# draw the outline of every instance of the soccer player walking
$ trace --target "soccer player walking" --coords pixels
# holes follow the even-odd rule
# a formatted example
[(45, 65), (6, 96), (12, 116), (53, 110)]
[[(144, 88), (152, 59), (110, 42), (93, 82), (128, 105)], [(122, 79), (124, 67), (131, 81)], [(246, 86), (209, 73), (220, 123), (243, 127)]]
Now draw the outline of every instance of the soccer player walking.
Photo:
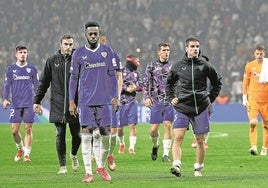
[(119, 114), (120, 118), (120, 124), (118, 128), (118, 138), (120, 145), (119, 149), (119, 153), (124, 153), (125, 149), (124, 134), (124, 127), (128, 125), (130, 129), (129, 134), (129, 141), (130, 145), (128, 150), (129, 154), (135, 154), (135, 146), (137, 138), (136, 135), (136, 126), (138, 122), (138, 102), (136, 99), (136, 94), (137, 92), (141, 92), (143, 89), (143, 84), (140, 72), (137, 69), (140, 65), (138, 56), (132, 55), (128, 55), (126, 58), (126, 64), (124, 69), (123, 70), (123, 88), (121, 93), (120, 104), (120, 109)]
[[(33, 110), (33, 97), (38, 85), (38, 73), (36, 68), (32, 65), (27, 62), (28, 51), (26, 46), (17, 46), (15, 49), (16, 62), (6, 68), (5, 79), (3, 95), (3, 108), (7, 108), (10, 104), (10, 118), (12, 133), (17, 149), (18, 149), (14, 159), (16, 162), (21, 160), (22, 156), (24, 156), (24, 162), (31, 162), (30, 155), (32, 147), (33, 135), (32, 130), (32, 126), (34, 119), (35, 114)], [(24, 143), (23, 143), (20, 131), (20, 127), (22, 120), (25, 124), (25, 128), (24, 126), (25, 134)], [(9, 98), (11, 94), (11, 101)]]
[(174, 119), (174, 109), (172, 105), (167, 101), (166, 94), (166, 82), (168, 74), (171, 68), (172, 64), (169, 60), (170, 52), (170, 45), (166, 43), (160, 43), (157, 50), (158, 58), (156, 61), (151, 62), (147, 64), (144, 77), (144, 94), (145, 106), (150, 109), (150, 135), (153, 145), (151, 156), (152, 160), (156, 160), (158, 156), (159, 140), (160, 134), (159, 130), (159, 126), (162, 122), (164, 125), (163, 148), (163, 152), (162, 161), (165, 162), (170, 162), (169, 156), (169, 152), (172, 144), (172, 138), (171, 129), (172, 123)]
[[(70, 35), (67, 34), (62, 36), (60, 40), (60, 49), (55, 54), (48, 58), (45, 65), (39, 81), (38, 89), (34, 98), (34, 107), (35, 111), (43, 113), (41, 102), (45, 95), (49, 87), (51, 86), (50, 105), (50, 111), (49, 122), (54, 123), (56, 130), (56, 148), (60, 167), (58, 173), (59, 174), (67, 174), (66, 157), (66, 126), (68, 122), (70, 131), (72, 137), (70, 157), (72, 162), (72, 167), (73, 171), (78, 171), (79, 167), (79, 163), (77, 157), (77, 152), (79, 148), (81, 141), (80, 130), (80, 126), (78, 117), (71, 116), (69, 112), (69, 84), (71, 60), (71, 56), (74, 50), (74, 38)], [(75, 100), (77, 104), (77, 94)]]
[[(205, 136), (209, 131), (210, 128), (209, 123), (209, 114), (208, 109), (219, 93), (222, 85), (221, 78), (211, 64), (201, 59), (200, 54), (200, 43), (198, 39), (194, 38), (188, 38), (185, 42), (186, 52), (182, 60), (174, 64), (167, 79), (167, 95), (168, 99), (175, 108), (175, 120), (173, 124), (174, 142), (172, 148), (173, 163), (170, 172), (176, 176), (181, 177), (181, 170), (182, 144), (185, 134), (189, 127), (189, 122), (192, 126), (192, 129), (195, 135), (197, 141), (196, 154), (196, 159), (194, 165), (194, 176), (202, 176), (201, 170), (204, 166), (205, 152)], [(207, 92), (207, 78), (210, 82), (210, 88)]]
[[(95, 159), (100, 162), (97, 167), (98, 172), (105, 181), (111, 181), (111, 177), (105, 169), (105, 165), (110, 147), (110, 142), (111, 112), (111, 103), (114, 110), (117, 110), (119, 105), (118, 96), (118, 87), (115, 68), (117, 67), (114, 52), (109, 46), (99, 43), (100, 25), (96, 22), (89, 22), (85, 24), (85, 35), (88, 43), (80, 47), (75, 51), (72, 57), (71, 75), (69, 87), (69, 104), (70, 102), (69, 110), (71, 114), (75, 116), (79, 112), (79, 119), (81, 127), (81, 132), (82, 144), (81, 142), (83, 159), (86, 175), (82, 182), (89, 183), (94, 181), (92, 170), (92, 160), (91, 162), (93, 131), (95, 128), (99, 128), (102, 143), (101, 144), (102, 149), (99, 156), (95, 156)], [(74, 101), (77, 88), (78, 86), (78, 110)], [(101, 157), (98, 160), (96, 157)]]
[(255, 59), (246, 64), (244, 71), (243, 86), (243, 104), (247, 109), (248, 116), (249, 120), (249, 139), (251, 147), (248, 151), (253, 155), (258, 155), (257, 142), (257, 136), (258, 132), (257, 128), (258, 122), (258, 115), (260, 114), (262, 118), (263, 134), (263, 138), (261, 151), (260, 155), (267, 155), (268, 139), (268, 110), (267, 112), (268, 106), (268, 60), (265, 56), (265, 48), (262, 44), (257, 44), (254, 49), (254, 55)]

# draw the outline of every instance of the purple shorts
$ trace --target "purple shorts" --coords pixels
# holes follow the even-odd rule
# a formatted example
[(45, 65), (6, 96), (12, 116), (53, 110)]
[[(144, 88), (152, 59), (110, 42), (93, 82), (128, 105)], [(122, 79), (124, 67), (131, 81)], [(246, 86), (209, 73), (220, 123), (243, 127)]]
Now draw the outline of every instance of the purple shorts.
[(91, 126), (96, 127), (109, 126), (111, 125), (112, 115), (112, 109), (110, 105), (103, 105), (99, 106), (79, 106), (78, 108), (80, 125), (83, 126)]
[(117, 111), (116, 113), (113, 109), (112, 111), (112, 122), (111, 127), (114, 128), (118, 128), (119, 124), (119, 112)]
[(149, 115), (150, 119), (150, 124), (159, 124), (164, 122), (162, 121), (171, 121), (171, 123), (174, 119), (174, 109), (172, 105), (168, 105), (158, 104), (157, 105), (153, 105), (150, 109)]
[(122, 105), (120, 108), (120, 123), (119, 127), (123, 127), (128, 125), (131, 124), (137, 124), (138, 122), (138, 105), (135, 103), (131, 103), (127, 105)]
[(23, 121), (25, 123), (32, 123), (34, 122), (34, 118), (35, 114), (33, 110), (33, 107), (26, 107), (24, 108), (11, 108), (10, 111), (10, 123), (21, 123)]
[(199, 115), (197, 116), (190, 116), (192, 117), (187, 116), (184, 114), (176, 111), (175, 114), (175, 119), (173, 125), (173, 129), (180, 128), (189, 128), (189, 123), (191, 123), (192, 127), (193, 133), (198, 135), (207, 133), (210, 131), (209, 118), (209, 113), (207, 108), (206, 110)]

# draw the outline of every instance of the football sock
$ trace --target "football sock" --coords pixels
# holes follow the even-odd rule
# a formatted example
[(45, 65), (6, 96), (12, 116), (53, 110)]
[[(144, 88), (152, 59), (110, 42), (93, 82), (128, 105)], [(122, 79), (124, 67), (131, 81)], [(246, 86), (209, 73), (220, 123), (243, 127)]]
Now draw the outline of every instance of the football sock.
[(164, 155), (169, 156), (169, 152), (171, 147), (172, 140), (170, 139), (164, 139), (163, 142), (163, 148), (164, 152), (163, 150), (163, 157)]
[(118, 137), (120, 144), (120, 145), (125, 144), (124, 140), (124, 136), (120, 136), (122, 137)]
[(268, 128), (265, 128), (263, 125), (263, 146), (267, 148), (268, 146)]
[(81, 133), (81, 137), (82, 155), (85, 168), (85, 172), (88, 174), (92, 174), (92, 163), (91, 159), (92, 147), (92, 134), (90, 133)]
[(18, 150), (19, 149), (23, 149), (23, 141), (19, 142), (21, 143), (15, 143)]
[(106, 135), (108, 136), (102, 136), (102, 148), (100, 154), (100, 161), (99, 168), (101, 168), (105, 167), (105, 165), (108, 154), (110, 146), (110, 135)]
[(153, 141), (153, 146), (156, 147), (160, 146), (159, 145), (159, 136), (155, 137), (151, 137), (152, 143)]
[(251, 146), (255, 146), (253, 145), (257, 146), (257, 127), (253, 127), (255, 128), (250, 128), (249, 130), (249, 134), (250, 142)]
[(116, 134), (112, 134), (111, 137), (110, 144), (109, 157), (111, 154), (112, 156), (116, 145)]
[(129, 139), (130, 144), (129, 149), (134, 149), (136, 142), (136, 136), (130, 136)]
[(181, 160), (174, 160), (172, 164), (173, 166), (177, 166), (181, 167), (182, 163), (181, 164)]
[(100, 154), (101, 150), (100, 152), (101, 148), (101, 135), (97, 136), (96, 137), (96, 133), (94, 134), (95, 129), (93, 132), (94, 136), (95, 135), (93, 138), (93, 148), (92, 146), (93, 150), (93, 155), (95, 159), (97, 166), (100, 164)]
[(25, 146), (24, 149), (24, 156), (27, 155), (29, 156), (31, 152), (31, 146)]

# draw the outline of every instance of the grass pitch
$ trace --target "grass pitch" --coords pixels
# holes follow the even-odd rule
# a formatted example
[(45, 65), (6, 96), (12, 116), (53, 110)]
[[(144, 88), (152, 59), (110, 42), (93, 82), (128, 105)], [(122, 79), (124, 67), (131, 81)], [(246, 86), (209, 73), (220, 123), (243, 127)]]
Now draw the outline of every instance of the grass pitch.
[[(165, 163), (161, 161), (162, 151), (162, 147), (159, 148), (159, 156), (156, 161), (152, 161), (150, 156), (152, 144), (148, 135), (149, 129), (149, 124), (139, 124), (137, 127), (137, 134), (136, 155), (124, 154), (118, 154), (118, 145), (115, 150), (115, 156), (117, 168), (115, 172), (109, 172), (112, 177), (112, 182), (104, 182), (99, 175), (94, 172), (94, 182), (87, 185), (81, 182), (84, 177), (84, 169), (81, 154), (81, 147), (78, 153), (80, 164), (80, 170), (74, 173), (71, 168), (71, 163), (68, 154), (67, 161), (68, 174), (64, 175), (57, 175), (58, 167), (59, 169), (55, 146), (55, 130), (53, 124), (35, 124), (33, 129), (34, 137), (31, 156), (32, 163), (14, 162), (13, 159), (16, 152), (16, 148), (12, 138), (9, 124), (0, 124), (0, 187), (7, 188), (15, 188), (19, 187), (34, 188), (47, 188), (51, 187), (55, 188), (92, 187), (138, 188), (151, 187), (149, 188), (192, 187), (225, 187), (230, 188), (263, 187), (267, 187), (268, 181), (267, 175), (268, 171), (268, 156), (253, 156), (249, 154), (248, 123), (212, 123), (208, 144), (207, 155), (205, 161), (205, 167), (202, 171), (203, 177), (193, 177), (193, 165), (195, 161), (194, 153), (196, 151), (190, 147), (193, 137), (191, 131), (187, 133), (183, 144), (182, 171), (182, 177), (176, 177), (169, 172), (172, 163)], [(67, 155), (70, 151), (70, 135), (68, 129), (67, 134)], [(259, 125), (259, 143), (258, 147), (260, 151), (262, 135), (261, 125)], [(125, 132), (126, 152), (128, 147), (128, 127), (126, 127)], [(163, 133), (163, 127), (161, 124), (161, 140)], [(23, 125), (20, 130), (23, 130)]]

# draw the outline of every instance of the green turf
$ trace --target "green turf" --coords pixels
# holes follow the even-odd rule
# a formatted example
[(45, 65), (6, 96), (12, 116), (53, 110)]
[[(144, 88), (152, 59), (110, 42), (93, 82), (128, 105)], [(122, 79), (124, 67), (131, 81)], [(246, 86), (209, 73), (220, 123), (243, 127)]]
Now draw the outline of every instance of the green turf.
[[(81, 182), (84, 176), (84, 170), (81, 159), (81, 150), (79, 150), (80, 168), (79, 172), (73, 172), (71, 169), (69, 156), (67, 159), (68, 167), (68, 174), (64, 175), (57, 175), (58, 164), (55, 147), (55, 132), (53, 124), (36, 124), (34, 127), (34, 139), (31, 157), (32, 163), (16, 162), (13, 161), (16, 149), (11, 136), (10, 129), (10, 125), (0, 125), (0, 187), (9, 188), (21, 187), (32, 188), (37, 188), (88, 187), (112, 187), (121, 188), (136, 187), (141, 188), (145, 187), (156, 188), (163, 187), (167, 188), (172, 187), (229, 187), (237, 188), (252, 187), (267, 187), (268, 183), (267, 173), (268, 171), (268, 156), (251, 156), (248, 151), (249, 147), (248, 132), (248, 127), (247, 123), (229, 123), (223, 124), (212, 124), (209, 140), (207, 154), (205, 161), (205, 167), (202, 172), (204, 177), (193, 177), (194, 150), (190, 146), (192, 139), (192, 135), (190, 131), (186, 135), (183, 145), (182, 172), (182, 177), (178, 178), (168, 172), (172, 163), (164, 163), (161, 161), (162, 147), (160, 147), (159, 152), (160, 157), (155, 161), (151, 161), (150, 154), (152, 145), (148, 135), (149, 129), (149, 124), (140, 124), (137, 128), (137, 134), (136, 155), (131, 156), (127, 153), (123, 154), (118, 154), (118, 145), (115, 151), (115, 155), (117, 167), (116, 171), (109, 174), (112, 176), (112, 182), (104, 182), (98, 174), (94, 174), (95, 181), (87, 186)], [(68, 130), (67, 143), (67, 152), (70, 153), (70, 135)], [(261, 146), (262, 132), (259, 125), (259, 147)], [(128, 147), (128, 126), (125, 130), (126, 134), (125, 140)], [(161, 131), (163, 134), (163, 129), (161, 125)]]

